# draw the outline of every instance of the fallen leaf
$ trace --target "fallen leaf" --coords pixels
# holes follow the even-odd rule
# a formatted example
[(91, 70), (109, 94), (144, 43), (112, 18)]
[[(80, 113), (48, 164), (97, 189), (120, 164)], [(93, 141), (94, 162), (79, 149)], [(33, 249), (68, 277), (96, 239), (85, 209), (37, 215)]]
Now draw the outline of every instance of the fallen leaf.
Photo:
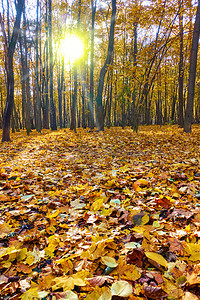
[(150, 259), (154, 261), (160, 265), (166, 267), (166, 268), (168, 267), (168, 263), (163, 256), (157, 253), (153, 252), (145, 252), (145, 255)]
[(121, 281), (123, 280), (119, 281), (118, 281), (112, 284), (111, 288), (111, 292), (113, 296), (114, 295), (122, 297), (126, 297), (130, 296), (133, 292), (133, 288), (131, 284), (130, 284), (126, 281)]
[(103, 259), (102, 260), (105, 265), (111, 268), (114, 268), (118, 266), (118, 264), (114, 258), (113, 257), (105, 256), (101, 258)]

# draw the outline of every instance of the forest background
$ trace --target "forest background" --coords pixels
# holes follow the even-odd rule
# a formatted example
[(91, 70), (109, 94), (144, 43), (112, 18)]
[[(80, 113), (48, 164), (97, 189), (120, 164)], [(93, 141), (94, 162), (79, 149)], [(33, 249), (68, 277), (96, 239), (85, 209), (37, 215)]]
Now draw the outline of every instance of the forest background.
[[(93, 129), (95, 125), (100, 130), (104, 130), (104, 126), (130, 126), (137, 132), (139, 124), (158, 124), (177, 123), (183, 128), (185, 119), (185, 131), (191, 131), (191, 123), (198, 123), (200, 118), (199, 81), (199, 64), (190, 72), (191, 55), (193, 47), (193, 36), (195, 19), (199, 18), (196, 1), (169, 1), (165, 0), (149, 1), (112, 1), (82, 0), (72, 1), (18, 1), (15, 8), (14, 1), (4, 0), (1, 4), (1, 14), (0, 18), (1, 30), (0, 66), (1, 70), (0, 81), (0, 126), (3, 130), (3, 140), (10, 140), (10, 119), (12, 131), (26, 128), (28, 134), (35, 127), (39, 133), (42, 128), (56, 130), (57, 126), (61, 128), (69, 127), (74, 130), (78, 127), (89, 127)], [(196, 76), (196, 88), (192, 101), (187, 108), (189, 74), (193, 72)], [(84, 45), (82, 54), (74, 60), (65, 53), (72, 47), (72, 52), (76, 52), (80, 45)], [(77, 39), (81, 44), (72, 45), (72, 39), (64, 42), (67, 35)], [(196, 49), (198, 46), (199, 29), (196, 28)], [(189, 125), (186, 120), (189, 113)]]

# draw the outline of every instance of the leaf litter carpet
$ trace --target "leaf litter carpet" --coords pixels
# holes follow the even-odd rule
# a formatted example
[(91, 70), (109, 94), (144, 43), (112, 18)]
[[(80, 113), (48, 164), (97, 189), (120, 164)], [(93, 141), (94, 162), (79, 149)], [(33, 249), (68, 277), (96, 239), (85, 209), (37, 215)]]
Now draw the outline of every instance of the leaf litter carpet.
[(191, 300), (200, 299), (200, 150), (200, 128), (195, 126), (191, 135), (183, 134), (181, 129), (175, 126), (151, 127), (141, 127), (138, 135), (129, 128), (123, 130), (119, 128), (107, 129), (103, 132), (91, 132), (81, 129), (75, 133), (67, 129), (55, 132), (45, 131), (41, 134), (34, 132), (28, 138), (23, 131), (12, 136), (12, 142), (1, 144), (0, 153), (0, 299), (20, 299), (24, 300), (39, 299), (84, 299), (89, 300), (132, 299), (174, 299)]

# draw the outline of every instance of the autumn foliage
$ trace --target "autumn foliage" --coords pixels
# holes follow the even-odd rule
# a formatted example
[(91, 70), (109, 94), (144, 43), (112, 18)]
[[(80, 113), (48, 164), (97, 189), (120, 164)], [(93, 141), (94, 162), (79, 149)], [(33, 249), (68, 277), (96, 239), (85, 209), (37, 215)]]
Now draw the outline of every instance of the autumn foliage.
[(199, 141), (200, 131), (199, 126), (194, 127), (191, 135), (184, 134), (177, 126), (149, 126), (140, 128), (139, 134), (134, 133), (128, 126), (123, 130), (119, 128), (105, 129), (104, 133), (79, 128), (76, 134), (68, 129), (52, 132), (47, 130), (38, 135), (34, 130), (29, 137), (22, 131), (12, 136), (12, 142), (2, 144), (0, 152), (0, 274), (0, 299), (53, 299), (82, 299), (91, 300), (128, 299), (132, 300), (141, 299), (199, 299), (200, 295), (200, 245), (199, 241), (200, 211), (200, 145)]

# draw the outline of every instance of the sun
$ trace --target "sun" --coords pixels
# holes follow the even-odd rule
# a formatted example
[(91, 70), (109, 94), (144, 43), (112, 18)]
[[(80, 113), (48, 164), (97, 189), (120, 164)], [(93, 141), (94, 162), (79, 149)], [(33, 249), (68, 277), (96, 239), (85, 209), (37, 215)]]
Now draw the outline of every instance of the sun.
[(66, 62), (68, 63), (72, 63), (72, 64), (78, 59), (82, 57), (84, 52), (84, 45), (80, 38), (74, 35), (66, 35), (65, 38), (60, 41), (60, 50), (65, 59)]

